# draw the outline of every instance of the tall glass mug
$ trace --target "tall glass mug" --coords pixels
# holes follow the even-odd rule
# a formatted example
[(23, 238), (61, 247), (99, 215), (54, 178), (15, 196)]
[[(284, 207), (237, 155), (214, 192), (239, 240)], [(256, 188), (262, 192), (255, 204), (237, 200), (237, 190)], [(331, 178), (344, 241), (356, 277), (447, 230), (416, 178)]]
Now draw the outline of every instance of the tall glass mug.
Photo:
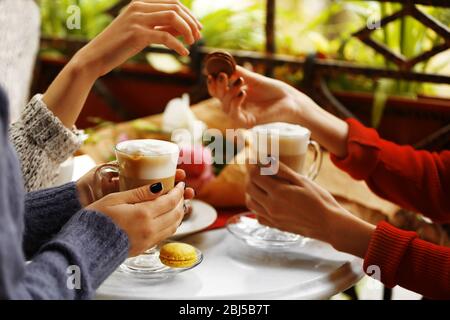
[[(152, 185), (158, 183), (162, 183), (163, 187), (163, 193), (167, 193), (174, 188), (176, 171), (179, 155), (179, 148), (176, 144), (166, 141), (147, 139), (140, 140), (130, 140), (119, 143), (115, 149), (117, 162), (103, 165), (96, 171), (95, 184), (94, 188), (97, 198), (103, 196), (102, 191), (102, 180), (111, 178), (111, 173), (115, 173), (119, 175), (120, 192), (138, 188), (147, 185)], [(129, 273), (146, 274), (157, 273), (168, 268), (159, 261), (159, 248), (156, 246), (147, 251), (142, 255), (128, 259), (120, 266), (121, 270)]]
[[(315, 179), (319, 172), (322, 161), (322, 155), (320, 147), (317, 142), (310, 140), (311, 134), (310, 130), (301, 126), (287, 123), (277, 122), (257, 126), (250, 130), (250, 153), (249, 162), (260, 165), (260, 175), (275, 175), (278, 171), (278, 162), (284, 163), (296, 172), (305, 175), (311, 179)], [(251, 245), (265, 248), (274, 247), (284, 247), (294, 245), (300, 245), (305, 242), (305, 238), (298, 235), (267, 227), (260, 224), (253, 218), (251, 214), (243, 214), (231, 218), (228, 224), (229, 231)], [(309, 159), (311, 154), (308, 153), (308, 149), (312, 149), (312, 159)]]

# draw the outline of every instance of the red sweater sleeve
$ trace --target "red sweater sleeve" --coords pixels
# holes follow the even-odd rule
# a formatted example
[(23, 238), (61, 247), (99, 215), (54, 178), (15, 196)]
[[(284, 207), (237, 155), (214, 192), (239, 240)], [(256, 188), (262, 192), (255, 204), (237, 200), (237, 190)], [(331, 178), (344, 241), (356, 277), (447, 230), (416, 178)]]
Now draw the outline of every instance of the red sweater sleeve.
[(387, 287), (393, 287), (398, 284), (403, 287), (421, 294), (429, 298), (438, 299), (450, 299), (450, 248), (435, 245), (419, 239), (415, 232), (405, 231), (396, 228), (385, 222), (381, 222), (377, 227), (371, 239), (367, 253), (364, 262), (364, 270), (370, 275), (375, 276), (378, 269), (381, 280)]
[(331, 158), (336, 166), (350, 174), (353, 178), (366, 181), (371, 190), (381, 197), (391, 201), (407, 209), (422, 213), (437, 222), (445, 223), (450, 221), (450, 151), (444, 151), (440, 153), (414, 150), (411, 146), (400, 146), (388, 141), (381, 139), (375, 130), (367, 128), (354, 119), (350, 119), (346, 121), (349, 125), (348, 155), (341, 160), (332, 154)]

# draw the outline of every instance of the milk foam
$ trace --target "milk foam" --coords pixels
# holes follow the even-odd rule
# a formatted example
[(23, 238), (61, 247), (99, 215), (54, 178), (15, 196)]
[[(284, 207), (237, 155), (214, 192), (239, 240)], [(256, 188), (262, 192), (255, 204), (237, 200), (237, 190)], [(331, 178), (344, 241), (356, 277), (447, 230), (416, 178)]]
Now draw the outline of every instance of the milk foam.
[(264, 153), (267, 149), (270, 153), (271, 148), (277, 149), (274, 140), (278, 145), (278, 149), (279, 155), (296, 155), (305, 154), (307, 151), (311, 133), (308, 129), (298, 125), (280, 122), (270, 123), (256, 126), (251, 129), (253, 138), (253, 142), (254, 148), (258, 148), (260, 152)]
[(259, 133), (280, 135), (278, 136), (283, 137), (306, 137), (309, 139), (310, 135), (310, 131), (306, 128), (302, 127), (303, 126), (287, 123), (279, 122), (270, 123), (256, 126), (251, 130), (258, 133)]
[(118, 151), (117, 156), (119, 163), (120, 173), (130, 178), (149, 179), (159, 179), (174, 176), (178, 162), (179, 154), (179, 147), (175, 144), (170, 142), (150, 139), (145, 139), (141, 140), (130, 140), (119, 143), (116, 147)]
[(119, 143), (116, 148), (121, 152), (131, 155), (155, 156), (164, 155), (175, 153), (179, 154), (179, 149), (177, 145), (173, 143), (165, 141), (149, 139), (143, 139), (141, 140), (130, 140)]

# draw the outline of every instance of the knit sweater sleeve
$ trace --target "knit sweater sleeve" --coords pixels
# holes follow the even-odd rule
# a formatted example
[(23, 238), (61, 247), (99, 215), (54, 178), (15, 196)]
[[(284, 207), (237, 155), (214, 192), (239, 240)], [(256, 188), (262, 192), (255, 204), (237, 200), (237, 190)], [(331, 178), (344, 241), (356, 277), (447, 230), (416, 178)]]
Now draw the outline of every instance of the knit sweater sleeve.
[(364, 270), (369, 274), (373, 276), (378, 274), (385, 285), (391, 287), (398, 285), (419, 293), (429, 298), (440, 299), (450, 299), (450, 248), (436, 245), (419, 239), (417, 233), (398, 229), (385, 222), (381, 222), (377, 227), (371, 239), (364, 261)]
[[(0, 273), (4, 285), (0, 290), (0, 298), (15, 299), (63, 299), (67, 300), (80, 299), (91, 299), (94, 295), (95, 291), (108, 276), (126, 259), (128, 251), (128, 237), (110, 218), (98, 212), (82, 210), (75, 214), (52, 240), (44, 244), (29, 264), (22, 263), (19, 271), (17, 268), (21, 250), (19, 243), (11, 243), (12, 239), (7, 244), (10, 250), (9, 257), (2, 261), (2, 269)], [(1, 297), (2, 291), (6, 296)]]
[(25, 198), (25, 216), (24, 220), (25, 226), (25, 230), (23, 240), (23, 247), (27, 259), (31, 259), (37, 252), (42, 245), (52, 239), (70, 219), (77, 211), (81, 210), (81, 205), (78, 198), (78, 192), (75, 183), (73, 182), (54, 188), (28, 193)]
[(70, 157), (81, 145), (81, 140), (77, 131), (67, 129), (62, 123), (47, 107), (42, 99), (42, 95), (36, 95), (30, 102), (24, 110), (20, 119), (11, 126), (10, 131), (10, 139), (14, 146), (18, 154), (21, 165), (26, 191), (34, 191), (50, 187), (57, 177), (60, 164)]
[(380, 138), (376, 131), (365, 127), (354, 119), (348, 119), (349, 133), (347, 144), (348, 155), (341, 159), (332, 154), (331, 158), (334, 164), (351, 175), (355, 179), (364, 180), (373, 192), (383, 198), (391, 201), (407, 209), (422, 213), (438, 223), (450, 222), (450, 163), (450, 151), (430, 152), (423, 150), (416, 150), (409, 146), (398, 145)]

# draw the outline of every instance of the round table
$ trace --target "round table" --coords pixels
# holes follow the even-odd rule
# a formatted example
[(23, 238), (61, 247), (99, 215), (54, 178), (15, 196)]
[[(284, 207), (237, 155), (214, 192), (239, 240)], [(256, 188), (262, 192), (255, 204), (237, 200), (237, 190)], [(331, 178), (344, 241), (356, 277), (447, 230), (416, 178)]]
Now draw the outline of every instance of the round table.
[(203, 262), (195, 268), (165, 280), (139, 279), (117, 271), (108, 278), (97, 291), (97, 299), (203, 299), (207, 300), (216, 299), (326, 299), (350, 287), (360, 280), (363, 275), (362, 268), (362, 260), (356, 257), (336, 251), (329, 245), (320, 241), (308, 240), (304, 247), (281, 250), (264, 250), (250, 247), (233, 236), (225, 229), (220, 229), (200, 233), (183, 238), (181, 241), (192, 244), (201, 250), (204, 256)]

